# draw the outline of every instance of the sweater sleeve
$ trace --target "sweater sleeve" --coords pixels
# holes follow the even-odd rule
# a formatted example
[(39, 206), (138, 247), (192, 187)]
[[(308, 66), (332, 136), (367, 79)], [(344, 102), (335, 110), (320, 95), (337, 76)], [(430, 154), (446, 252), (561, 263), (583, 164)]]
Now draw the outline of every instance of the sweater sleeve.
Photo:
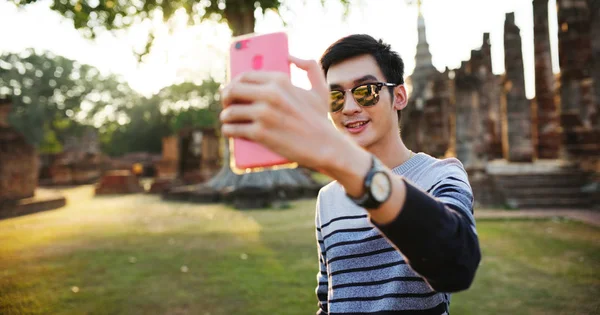
[(457, 163), (447, 164), (442, 177), (426, 192), (419, 189), (406, 180), (406, 201), (401, 211), (396, 219), (387, 225), (378, 225), (373, 222), (388, 239), (403, 255), (413, 270), (421, 275), (433, 289), (439, 292), (455, 292), (467, 289), (471, 285), (481, 258), (479, 244), (473, 214), (473, 197), (466, 173), (457, 159)]

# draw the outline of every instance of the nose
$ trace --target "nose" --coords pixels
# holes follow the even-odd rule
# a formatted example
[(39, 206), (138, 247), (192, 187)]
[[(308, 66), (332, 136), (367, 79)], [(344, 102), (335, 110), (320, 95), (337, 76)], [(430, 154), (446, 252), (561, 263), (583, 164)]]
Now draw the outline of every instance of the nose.
[(356, 114), (362, 112), (362, 107), (357, 104), (354, 98), (351, 93), (347, 92), (346, 94), (345, 92), (345, 101), (344, 106), (342, 110), (343, 115), (351, 116)]

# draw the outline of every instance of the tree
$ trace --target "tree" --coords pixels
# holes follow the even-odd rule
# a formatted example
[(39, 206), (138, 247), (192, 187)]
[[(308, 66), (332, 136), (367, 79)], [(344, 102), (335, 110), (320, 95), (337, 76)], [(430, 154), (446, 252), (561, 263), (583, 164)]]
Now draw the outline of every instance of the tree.
[[(92, 4), (78, 1), (53, 0), (51, 8), (72, 20), (75, 28), (82, 30), (86, 36), (93, 38), (97, 32), (103, 29), (111, 30), (127, 28), (137, 21), (149, 18), (161, 13), (165, 21), (169, 20), (175, 11), (183, 8), (187, 12), (190, 23), (198, 23), (210, 18), (215, 18), (228, 24), (234, 36), (252, 33), (256, 22), (254, 14), (255, 10), (272, 10), (277, 12), (282, 5), (281, 0), (175, 0), (171, 1), (161, 0), (130, 1), (100, 0), (96, 1)], [(212, 190), (219, 191), (226, 187), (235, 189), (241, 186), (260, 186), (269, 188), (279, 186), (294, 186), (301, 189), (311, 182), (300, 170), (289, 170), (271, 171), (241, 175), (235, 175), (229, 167), (228, 158), (228, 150), (226, 150), (225, 162), (221, 171), (207, 183)], [(38, 0), (11, 0), (19, 5), (25, 5)], [(149, 52), (152, 42), (153, 36), (151, 33), (145, 53)], [(350, 0), (339, 0), (348, 9)], [(322, 4), (326, 1), (321, 0)]]
[(186, 127), (197, 127), (214, 128), (218, 122), (219, 99), (218, 87), (219, 83), (211, 79), (203, 81), (200, 85), (187, 82), (166, 87), (150, 98), (139, 98), (135, 105), (118, 109), (119, 116), (125, 117), (127, 122), (123, 124), (113, 120), (108, 120), (100, 128), (100, 137), (103, 151), (113, 156), (117, 156), (132, 152), (143, 152), (160, 153), (162, 148), (162, 138), (173, 134)]
[(163, 89), (153, 97), (160, 99), (163, 112), (172, 111), (174, 116), (171, 125), (172, 129), (175, 131), (188, 127), (215, 128), (218, 124), (218, 114), (220, 110), (220, 97), (219, 90), (220, 84), (211, 78), (203, 81), (199, 85), (189, 82), (173, 85)]
[(30, 143), (36, 146), (44, 153), (56, 153), (62, 151), (62, 144), (68, 135), (79, 135), (100, 116), (107, 105), (117, 108), (130, 105), (128, 98), (134, 92), (116, 76), (103, 76), (96, 68), (47, 52), (38, 53), (31, 48), (19, 54), (9, 53), (0, 56), (0, 94), (11, 96), (14, 108), (9, 118), (14, 126), (23, 134)]
[(140, 102), (131, 107), (124, 110), (128, 122), (122, 125), (114, 121), (108, 121), (100, 129), (100, 136), (103, 152), (113, 156), (118, 156), (132, 152), (141, 152), (160, 153), (162, 148), (161, 141), (162, 138), (171, 134), (170, 121), (171, 115), (166, 115), (160, 112), (159, 103), (156, 99), (141, 99)]
[[(189, 24), (197, 24), (208, 19), (214, 19), (228, 24), (234, 36), (253, 33), (255, 24), (254, 12), (261, 9), (263, 13), (269, 10), (279, 13), (279, 9), (283, 5), (281, 0), (168, 0), (120, 1), (112, 0), (78, 1), (52, 0), (50, 8), (71, 20), (75, 28), (81, 30), (86, 37), (95, 38), (98, 33), (104, 30), (111, 30), (126, 29), (134, 24), (158, 15), (162, 17), (164, 21), (169, 21), (176, 11), (183, 9), (187, 14)], [(39, 0), (10, 0), (21, 7), (36, 2)], [(142, 55), (149, 52), (153, 42), (154, 34), (150, 32), (147, 46)], [(338, 0), (348, 9), (351, 0)], [(323, 5), (325, 0), (320, 0)]]

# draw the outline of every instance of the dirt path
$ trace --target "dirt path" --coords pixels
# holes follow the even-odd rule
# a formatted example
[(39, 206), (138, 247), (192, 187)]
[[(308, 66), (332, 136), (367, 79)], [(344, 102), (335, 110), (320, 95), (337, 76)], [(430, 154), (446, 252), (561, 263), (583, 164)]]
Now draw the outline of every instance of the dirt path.
[(475, 217), (478, 219), (500, 219), (507, 218), (505, 219), (518, 218), (540, 218), (563, 217), (582, 222), (598, 227), (600, 227), (600, 211), (588, 209), (539, 209), (517, 210), (491, 210), (481, 209), (475, 211)]
[[(475, 210), (475, 217), (478, 219), (520, 219), (563, 217), (582, 222), (593, 226), (600, 227), (600, 209), (546, 209), (542, 208), (538, 209), (516, 210), (502, 210), (481, 208)], [(60, 191), (67, 199), (67, 207), (77, 207), (78, 204), (89, 202), (94, 199), (93, 185), (84, 185), (82, 186), (62, 188), (46, 189), (49, 191)], [(137, 197), (133, 196), (123, 196), (124, 198), (118, 201), (119, 203), (128, 202), (141, 202), (149, 197), (139, 194)], [(193, 208), (199, 206), (196, 204), (184, 204), (178, 204), (178, 207), (184, 208), (189, 207)], [(169, 208), (173, 206), (163, 205), (162, 208)]]

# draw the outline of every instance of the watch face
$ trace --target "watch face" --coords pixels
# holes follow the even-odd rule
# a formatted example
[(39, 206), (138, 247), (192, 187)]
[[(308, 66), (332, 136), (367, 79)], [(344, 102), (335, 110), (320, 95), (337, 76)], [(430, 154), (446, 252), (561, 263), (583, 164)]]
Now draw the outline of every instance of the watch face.
[(391, 189), (391, 185), (390, 181), (388, 177), (385, 173), (379, 172), (374, 174), (372, 178), (371, 189), (371, 193), (374, 199), (375, 199), (379, 202), (384, 202), (389, 196)]

